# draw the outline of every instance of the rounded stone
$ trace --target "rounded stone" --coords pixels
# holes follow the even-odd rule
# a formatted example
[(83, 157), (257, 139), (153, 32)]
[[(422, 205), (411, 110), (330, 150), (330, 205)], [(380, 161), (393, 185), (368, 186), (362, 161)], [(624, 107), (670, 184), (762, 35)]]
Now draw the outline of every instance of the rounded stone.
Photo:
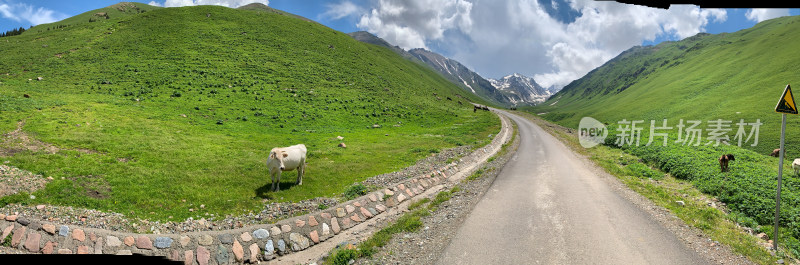
[(72, 238), (74, 239), (82, 242), (85, 241), (85, 234), (83, 230), (81, 229), (76, 229), (73, 231)]
[(55, 226), (52, 224), (43, 224), (41, 229), (52, 235), (55, 234)]
[(173, 241), (173, 239), (168, 237), (157, 237), (154, 243), (154, 245), (156, 248), (163, 249), (171, 247), (171, 245)]
[(134, 242), (135, 244), (135, 240), (132, 236), (128, 236), (123, 239), (124, 244), (128, 246), (133, 246)]
[(216, 257), (218, 264), (227, 264), (229, 259), (229, 254), (227, 248), (226, 248), (222, 245), (218, 245), (218, 249)]
[(265, 229), (258, 229), (253, 232), (253, 236), (258, 239), (264, 239), (270, 236), (269, 232)]
[(284, 240), (283, 239), (279, 239), (277, 244), (278, 250), (281, 253), (285, 253), (286, 249), (286, 244)]
[(260, 249), (257, 244), (254, 243), (249, 246), (249, 250), (250, 254), (249, 260), (251, 264), (258, 263), (257, 261), (258, 259), (258, 254), (260, 251)]
[(231, 250), (233, 251), (235, 261), (240, 262), (242, 262), (244, 259), (244, 251), (243, 246), (237, 241), (239, 240), (234, 240), (233, 246)]
[(323, 223), (322, 226), (322, 235), (325, 236), (330, 234), (330, 228), (327, 223)]
[(218, 237), (219, 241), (224, 244), (232, 244), (233, 242), (233, 236), (229, 234), (223, 234)]
[(198, 244), (206, 246), (211, 245), (213, 242), (213, 238), (209, 235), (205, 234), (207, 235), (203, 235), (197, 238), (198, 242)]
[[(279, 228), (275, 226), (273, 227), (271, 227), (269, 231), (271, 231), (269, 232), (276, 236), (280, 234), (281, 234), (281, 232), (280, 228)], [(268, 234), (267, 236), (269, 236)]]
[(121, 241), (118, 237), (114, 236), (107, 236), (106, 238), (106, 242), (107, 246), (112, 247), (117, 247), (121, 246), (122, 242)]
[(310, 243), (309, 239), (304, 236), (299, 234), (300, 233), (290, 233), (289, 238), (293, 244), (292, 245), (292, 250), (295, 251), (300, 251), (305, 249), (309, 247)]
[(336, 211), (336, 216), (342, 218), (340, 217), (344, 217), (346, 214), (345, 209), (341, 208), (337, 208)]
[(151, 240), (146, 236), (139, 236), (136, 240), (136, 247), (140, 249), (151, 249), (153, 248), (153, 244)]
[(253, 239), (249, 232), (243, 232), (240, 236), (240, 237), (244, 242), (248, 242)]
[(69, 227), (65, 225), (62, 225), (59, 230), (59, 235), (62, 236), (66, 237), (69, 233)]
[(207, 265), (210, 258), (210, 251), (204, 247), (200, 246), (198, 246), (197, 251), (197, 260), (198, 264), (203, 265)]
[(182, 247), (186, 247), (191, 241), (191, 238), (187, 236), (181, 236), (179, 240), (180, 243)]
[(265, 245), (264, 250), (264, 255), (266, 256), (273, 255), (274, 253), (275, 248), (274, 247), (273, 242), (272, 240), (268, 240)]

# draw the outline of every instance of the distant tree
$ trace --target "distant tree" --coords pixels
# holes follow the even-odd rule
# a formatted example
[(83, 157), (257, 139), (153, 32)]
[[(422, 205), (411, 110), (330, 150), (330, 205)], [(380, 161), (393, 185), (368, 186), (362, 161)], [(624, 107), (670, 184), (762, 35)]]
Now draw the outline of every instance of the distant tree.
[(13, 29), (0, 34), (0, 37), (5, 37), (19, 35), (21, 34), (26, 30), (22, 27), (21, 27), (17, 29)]

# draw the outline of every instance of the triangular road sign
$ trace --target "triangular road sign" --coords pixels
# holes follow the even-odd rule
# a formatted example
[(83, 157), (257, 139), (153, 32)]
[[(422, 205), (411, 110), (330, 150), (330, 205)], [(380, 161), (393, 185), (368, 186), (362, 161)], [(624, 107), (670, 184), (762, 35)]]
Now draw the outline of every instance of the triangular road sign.
[(798, 114), (798, 109), (797, 109), (790, 85), (787, 85), (776, 107), (775, 111), (779, 113), (794, 114)]

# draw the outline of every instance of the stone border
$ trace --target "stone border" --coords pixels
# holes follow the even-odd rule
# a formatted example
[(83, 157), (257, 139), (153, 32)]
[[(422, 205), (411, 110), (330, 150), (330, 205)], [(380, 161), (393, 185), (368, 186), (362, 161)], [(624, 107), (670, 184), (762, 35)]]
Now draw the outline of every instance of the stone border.
[(452, 163), (412, 178), (322, 211), (286, 219), (273, 224), (263, 224), (228, 230), (193, 232), (178, 234), (139, 234), (63, 225), (28, 219), (24, 216), (0, 214), (0, 241), (11, 235), (10, 246), (31, 253), (54, 254), (101, 254), (163, 256), (175, 261), (183, 261), (186, 265), (228, 264), (248, 262), (253, 263), (270, 260), (290, 254), (297, 254), (369, 220), (375, 217), (399, 213), (393, 209), (406, 205), (415, 196), (430, 196), (446, 183), (459, 181), (473, 172), (491, 156), (497, 153), (513, 132), (508, 118), (495, 112), (501, 120), (501, 130), (489, 144)]

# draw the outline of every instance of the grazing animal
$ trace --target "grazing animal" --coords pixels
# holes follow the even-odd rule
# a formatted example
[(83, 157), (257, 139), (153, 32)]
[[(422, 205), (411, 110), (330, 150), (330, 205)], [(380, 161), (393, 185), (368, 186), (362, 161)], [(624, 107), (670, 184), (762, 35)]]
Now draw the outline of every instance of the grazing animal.
[(304, 172), (307, 149), (304, 144), (299, 144), (287, 147), (277, 147), (272, 149), (269, 154), (266, 164), (269, 170), (270, 175), (272, 179), (272, 191), (279, 191), (280, 178), (283, 171), (289, 171), (297, 169), (298, 175), (296, 185), (302, 185), (302, 179)]
[(794, 168), (795, 174), (796, 176), (800, 170), (800, 158), (796, 158), (793, 162), (792, 165), (793, 170)]
[(719, 161), (722, 173), (723, 172), (727, 172), (728, 170), (728, 162), (731, 161), (735, 161), (735, 157), (731, 154), (724, 154), (726, 155), (722, 155), (719, 159)]
[(774, 149), (770, 155), (770, 156), (777, 157), (779, 156), (780, 150), (781, 149)]

